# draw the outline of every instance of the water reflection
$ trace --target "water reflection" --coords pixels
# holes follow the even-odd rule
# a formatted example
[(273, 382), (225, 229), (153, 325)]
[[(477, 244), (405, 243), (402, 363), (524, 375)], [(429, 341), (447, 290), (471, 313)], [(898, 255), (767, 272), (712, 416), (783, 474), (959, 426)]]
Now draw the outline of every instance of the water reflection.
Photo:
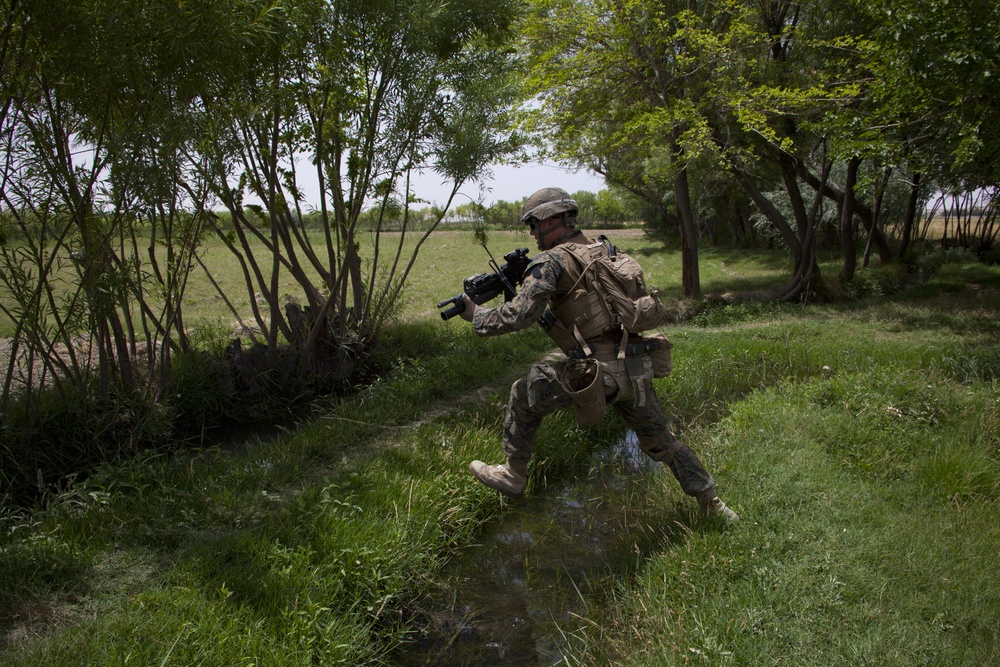
[(579, 632), (596, 613), (604, 591), (615, 580), (627, 575), (663, 535), (662, 531), (648, 529), (649, 507), (645, 507), (641, 480), (644, 474), (662, 474), (662, 470), (641, 453), (634, 433), (630, 433), (615, 446), (595, 456), (590, 475), (559, 490), (547, 490), (511, 504), (501, 520), (474, 545), (466, 548), (444, 575), (448, 590), (446, 599), (427, 602), (423, 611), (426, 620), (425, 637), (406, 648), (394, 663), (400, 667), (476, 665), (554, 665), (563, 663)]

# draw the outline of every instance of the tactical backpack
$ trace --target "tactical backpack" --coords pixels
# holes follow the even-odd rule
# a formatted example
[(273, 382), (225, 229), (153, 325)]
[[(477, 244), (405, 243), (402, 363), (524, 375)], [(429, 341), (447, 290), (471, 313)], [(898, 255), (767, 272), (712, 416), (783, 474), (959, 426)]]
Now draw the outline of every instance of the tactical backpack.
[(661, 323), (664, 313), (664, 309), (656, 291), (647, 289), (642, 268), (631, 256), (618, 250), (604, 235), (600, 235), (597, 242), (584, 247), (587, 251), (582, 278), (587, 289), (595, 291), (600, 295), (614, 327), (621, 326), (626, 332), (636, 334), (656, 327)]
[[(656, 327), (662, 322), (664, 308), (655, 290), (651, 291), (646, 286), (642, 269), (635, 259), (613, 246), (605, 235), (600, 235), (597, 242), (586, 245), (567, 243), (558, 247), (577, 261), (567, 263), (566, 269), (573, 285), (565, 295), (553, 303), (542, 319), (541, 324), (566, 353), (579, 347), (587, 357), (594, 354), (594, 347), (606, 347), (595, 341), (607, 338), (608, 334), (621, 331), (620, 341), (606, 341), (616, 348), (614, 356), (622, 358), (627, 355), (628, 337)], [(606, 351), (602, 349), (600, 356), (607, 357)]]

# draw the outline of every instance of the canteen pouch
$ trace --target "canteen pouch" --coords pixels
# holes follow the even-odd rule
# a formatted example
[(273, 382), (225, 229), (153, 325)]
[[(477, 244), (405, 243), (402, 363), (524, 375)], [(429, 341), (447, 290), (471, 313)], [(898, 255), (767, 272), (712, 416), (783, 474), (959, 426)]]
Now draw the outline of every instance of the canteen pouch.
[[(669, 376), (672, 369), (671, 353), (672, 343), (662, 334), (658, 332), (650, 332), (643, 335), (647, 343), (648, 354), (652, 361), (653, 378), (660, 378)], [(655, 342), (655, 347), (649, 343)]]
[(576, 360), (570, 360), (564, 364), (559, 381), (563, 388), (572, 399), (576, 419), (579, 424), (584, 426), (597, 424), (603, 420), (606, 404), (602, 365), (598, 360), (591, 358)]

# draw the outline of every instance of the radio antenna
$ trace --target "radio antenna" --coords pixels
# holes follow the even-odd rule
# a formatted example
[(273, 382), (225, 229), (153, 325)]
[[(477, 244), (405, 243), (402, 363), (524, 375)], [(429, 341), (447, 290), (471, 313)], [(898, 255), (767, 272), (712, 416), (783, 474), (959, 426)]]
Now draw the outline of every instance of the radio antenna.
[(498, 274), (503, 285), (508, 290), (510, 294), (516, 294), (516, 290), (509, 280), (505, 273), (501, 269), (489, 250), (484, 240), (481, 244), (490, 259), (489, 266)]

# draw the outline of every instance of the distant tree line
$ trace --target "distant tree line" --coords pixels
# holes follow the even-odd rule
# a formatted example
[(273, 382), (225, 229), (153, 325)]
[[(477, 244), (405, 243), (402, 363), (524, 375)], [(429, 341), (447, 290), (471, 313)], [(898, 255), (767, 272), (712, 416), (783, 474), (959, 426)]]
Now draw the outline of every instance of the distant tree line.
[[(602, 189), (596, 193), (585, 191), (577, 191), (570, 194), (579, 206), (577, 219), (579, 224), (585, 226), (621, 226), (627, 223), (642, 223), (644, 213), (640, 202), (626, 191), (616, 192), (612, 189)], [(501, 200), (496, 201), (487, 206), (475, 202), (464, 203), (453, 208), (449, 215), (454, 220), (485, 224), (493, 227), (517, 229), (522, 227), (521, 213), (525, 198), (512, 202)]]

